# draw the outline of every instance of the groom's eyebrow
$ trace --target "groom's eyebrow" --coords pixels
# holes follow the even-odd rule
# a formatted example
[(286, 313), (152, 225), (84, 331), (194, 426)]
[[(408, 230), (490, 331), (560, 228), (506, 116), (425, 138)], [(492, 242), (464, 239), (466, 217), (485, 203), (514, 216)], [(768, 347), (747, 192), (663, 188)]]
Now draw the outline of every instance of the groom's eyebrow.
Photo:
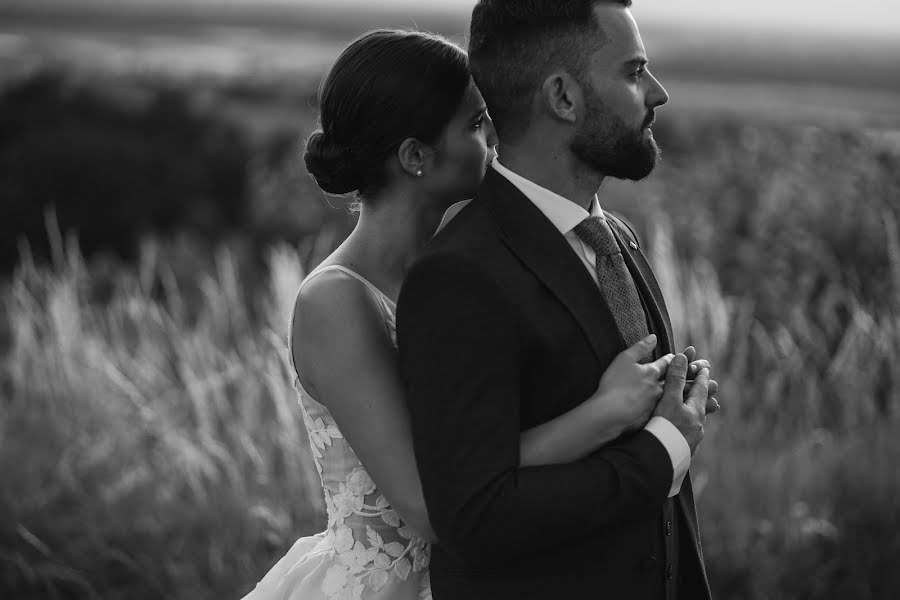
[(486, 105), (482, 105), (482, 107), (473, 112), (472, 117), (474, 119), (479, 117), (486, 113), (488, 109)]

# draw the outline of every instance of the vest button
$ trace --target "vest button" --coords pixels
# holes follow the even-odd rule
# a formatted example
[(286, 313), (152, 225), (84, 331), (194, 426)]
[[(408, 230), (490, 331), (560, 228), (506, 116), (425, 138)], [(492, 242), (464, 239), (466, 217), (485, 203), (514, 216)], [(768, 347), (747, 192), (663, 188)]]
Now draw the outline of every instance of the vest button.
[(672, 522), (670, 521), (666, 521), (665, 526), (665, 532), (666, 536), (671, 536), (672, 534)]
[(656, 568), (657, 560), (655, 556), (651, 555), (642, 559), (640, 565), (642, 572), (648, 572), (652, 571)]

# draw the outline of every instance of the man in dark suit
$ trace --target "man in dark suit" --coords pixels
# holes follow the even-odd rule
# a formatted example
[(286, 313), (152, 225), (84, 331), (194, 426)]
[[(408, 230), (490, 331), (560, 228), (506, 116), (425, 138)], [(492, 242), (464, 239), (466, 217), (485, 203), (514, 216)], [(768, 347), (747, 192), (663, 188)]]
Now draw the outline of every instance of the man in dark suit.
[(499, 154), (476, 197), (442, 229), (407, 275), (398, 303), (397, 327), (401, 369), (407, 388), (416, 457), (431, 522), (441, 541), (433, 546), (430, 570), (434, 600), (523, 599), (708, 599), (709, 594), (688, 467), (701, 438), (710, 383), (705, 368), (683, 400), (689, 357), (677, 353), (667, 369), (664, 396), (644, 429), (623, 436), (579, 461), (530, 468), (519, 466), (519, 432), (551, 420), (588, 398), (617, 354), (652, 332), (659, 340), (649, 361), (674, 351), (672, 330), (662, 294), (631, 227), (600, 207), (597, 192), (605, 176), (639, 180), (651, 172), (659, 154), (650, 129), (656, 108), (669, 99), (647, 68), (646, 54), (627, 1), (481, 0), (473, 11), (469, 52), (474, 76), (486, 101), (500, 139)]

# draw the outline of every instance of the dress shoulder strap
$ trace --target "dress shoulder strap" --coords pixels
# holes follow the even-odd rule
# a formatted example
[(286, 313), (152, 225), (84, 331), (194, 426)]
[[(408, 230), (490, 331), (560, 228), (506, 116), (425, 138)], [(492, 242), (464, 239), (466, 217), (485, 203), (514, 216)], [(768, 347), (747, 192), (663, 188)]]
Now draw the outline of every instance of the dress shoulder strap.
[(344, 273), (356, 279), (362, 283), (381, 300), (385, 300), (390, 305), (395, 304), (389, 297), (367, 279), (355, 271), (341, 265), (334, 264), (314, 269), (302, 282), (298, 291), (310, 280), (316, 276), (324, 272), (336, 270)]
[[(367, 279), (358, 273), (341, 265), (333, 264), (316, 268), (305, 277), (301, 283), (296, 293), (294, 307), (296, 306), (296, 299), (305, 285), (316, 276), (324, 272), (331, 271), (340, 271), (356, 279), (365, 285), (368, 290), (375, 296), (381, 306), (386, 318), (392, 318), (395, 311), (395, 303), (384, 293)], [(288, 352), (290, 363), (296, 374), (298, 373), (293, 354), (293, 328), (294, 314), (293, 310), (289, 321), (288, 338)]]

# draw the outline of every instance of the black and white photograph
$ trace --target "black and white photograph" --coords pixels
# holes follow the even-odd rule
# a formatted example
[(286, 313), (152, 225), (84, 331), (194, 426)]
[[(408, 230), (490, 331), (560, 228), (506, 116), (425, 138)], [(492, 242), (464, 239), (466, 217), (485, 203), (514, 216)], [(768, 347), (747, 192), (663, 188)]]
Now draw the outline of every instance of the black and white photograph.
[(541, 0), (0, 0), (0, 600), (896, 600), (900, 590), (900, 5), (886, 1)]

